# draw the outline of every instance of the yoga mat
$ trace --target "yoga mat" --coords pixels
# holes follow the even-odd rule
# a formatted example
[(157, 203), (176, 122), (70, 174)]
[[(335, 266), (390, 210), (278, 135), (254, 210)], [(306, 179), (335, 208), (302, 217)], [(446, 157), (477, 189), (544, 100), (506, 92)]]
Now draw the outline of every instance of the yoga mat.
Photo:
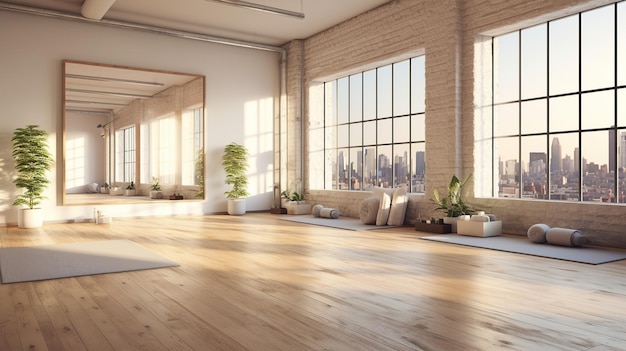
[(361, 222), (359, 218), (344, 217), (340, 217), (336, 219), (319, 217), (315, 217), (311, 215), (306, 215), (302, 216), (291, 216), (281, 217), (281, 219), (289, 221), (337, 228), (349, 230), (368, 230), (392, 228), (398, 226), (384, 226), (368, 225)]
[(444, 234), (446, 235), (427, 236), (421, 237), (421, 239), (445, 243), (462, 245), (529, 255), (577, 262), (595, 265), (610, 262), (626, 259), (626, 251), (586, 247), (568, 247), (546, 244), (532, 243), (524, 236), (520, 236), (519, 238), (503, 236), (487, 237), (480, 237), (466, 236), (454, 234)]
[(18, 282), (34, 281), (88, 275), (128, 271), (167, 267), (178, 266), (178, 264), (146, 249), (135, 243), (128, 240), (108, 240), (104, 241), (96, 241), (38, 246), (0, 248), (0, 271), (3, 284)]

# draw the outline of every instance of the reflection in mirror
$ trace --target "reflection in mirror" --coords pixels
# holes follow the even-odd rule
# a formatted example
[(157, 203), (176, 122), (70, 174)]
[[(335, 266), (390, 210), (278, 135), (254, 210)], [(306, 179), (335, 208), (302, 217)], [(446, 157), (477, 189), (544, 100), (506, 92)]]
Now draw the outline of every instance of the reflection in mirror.
[(204, 152), (203, 146), (204, 76), (72, 61), (64, 61), (64, 192), (63, 205), (104, 204), (145, 201), (156, 201), (204, 198)]

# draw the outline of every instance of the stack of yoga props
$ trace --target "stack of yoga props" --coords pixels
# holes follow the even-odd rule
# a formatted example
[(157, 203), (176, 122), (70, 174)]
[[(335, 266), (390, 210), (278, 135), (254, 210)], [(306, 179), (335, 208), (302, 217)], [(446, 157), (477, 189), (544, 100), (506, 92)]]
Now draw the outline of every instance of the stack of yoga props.
[(590, 239), (582, 234), (580, 231), (574, 229), (560, 228), (551, 228), (545, 224), (533, 224), (528, 230), (527, 235), (530, 241), (536, 243), (547, 243), (555, 245), (575, 247), (579, 246), (583, 246), (590, 243)]
[(312, 209), (312, 214), (316, 217), (318, 217), (336, 219), (338, 218), (340, 214), (338, 210), (333, 208), (326, 208), (322, 205), (315, 205)]

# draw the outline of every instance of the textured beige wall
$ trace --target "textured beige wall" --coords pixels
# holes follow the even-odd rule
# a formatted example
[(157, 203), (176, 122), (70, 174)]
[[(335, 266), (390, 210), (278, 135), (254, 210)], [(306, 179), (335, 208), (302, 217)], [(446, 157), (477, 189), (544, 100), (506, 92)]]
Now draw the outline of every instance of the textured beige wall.
[[(300, 57), (288, 62), (290, 69), (303, 70), (305, 92), (304, 115), (304, 136), (317, 135), (319, 125), (308, 111), (316, 111), (316, 106), (309, 106), (310, 94), (320, 94), (314, 89), (317, 83), (421, 54), (426, 54), (426, 172), (427, 186), (425, 195), (411, 194), (406, 224), (412, 223), (419, 213), (423, 217), (438, 216), (430, 199), (434, 187), (444, 189), (453, 174), (462, 175), (474, 173), (476, 151), (474, 147), (474, 83), (475, 69), (474, 46), (483, 36), (502, 33), (613, 2), (605, 0), (579, 1), (446, 0), (434, 1), (395, 0), (303, 41), (304, 65), (300, 67)], [(535, 223), (579, 229), (591, 237), (595, 244), (622, 247), (626, 247), (626, 236), (621, 232), (626, 223), (626, 207), (602, 204), (549, 202), (514, 199), (483, 199), (473, 197), (473, 183), (467, 198), (475, 206), (497, 215), (503, 222), (503, 230), (508, 233), (525, 234), (529, 226)], [(304, 182), (308, 199), (312, 202), (338, 208), (345, 215), (357, 217), (359, 202), (371, 193), (309, 190), (308, 184), (315, 183), (305, 171)], [(316, 170), (316, 166), (306, 164), (311, 159), (319, 163), (319, 155), (308, 159), (308, 152), (312, 145), (309, 140), (300, 139), (304, 147), (305, 169)], [(290, 153), (289, 174), (298, 175), (299, 155)], [(287, 46), (293, 56), (302, 49), (299, 44)], [(301, 77), (293, 73), (288, 84), (291, 89)], [(298, 129), (300, 121), (297, 115), (290, 119), (294, 124), (290, 128)]]

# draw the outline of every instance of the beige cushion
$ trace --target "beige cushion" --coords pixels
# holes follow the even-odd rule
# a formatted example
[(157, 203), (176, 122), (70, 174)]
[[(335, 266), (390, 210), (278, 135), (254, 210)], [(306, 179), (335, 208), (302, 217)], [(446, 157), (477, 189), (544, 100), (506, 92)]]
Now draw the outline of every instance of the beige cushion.
[(393, 197), (394, 189), (392, 188), (373, 187), (373, 195), (378, 197), (380, 201), (379, 208), (377, 215), (376, 225), (380, 226), (388, 224), (387, 222), (390, 210), (392, 195)]
[(388, 220), (387, 221), (387, 225), (391, 225), (398, 226), (404, 225), (406, 210), (408, 202), (406, 188), (402, 187), (399, 187), (395, 189), (391, 202), (391, 206)]
[(377, 215), (380, 205), (380, 201), (379, 197), (373, 196), (365, 199), (361, 201), (360, 216), (360, 220), (365, 224), (376, 224)]
[(378, 226), (382, 226), (387, 225), (387, 223), (390, 211), (391, 203), (391, 197), (388, 193), (383, 192), (381, 196), (379, 208), (377, 215), (376, 221), (376, 225)]

